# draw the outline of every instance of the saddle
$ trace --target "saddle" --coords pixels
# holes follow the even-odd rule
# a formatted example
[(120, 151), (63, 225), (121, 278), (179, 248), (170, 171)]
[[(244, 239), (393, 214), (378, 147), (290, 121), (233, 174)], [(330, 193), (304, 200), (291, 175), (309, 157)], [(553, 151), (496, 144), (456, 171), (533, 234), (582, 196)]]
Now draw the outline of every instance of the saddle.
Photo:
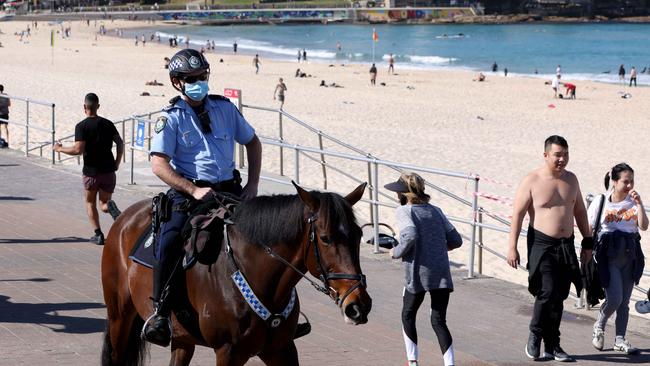
[(238, 202), (234, 195), (223, 193), (218, 193), (214, 200), (202, 202), (196, 201), (175, 207), (171, 207), (164, 192), (153, 198), (152, 224), (138, 239), (130, 254), (129, 258), (142, 265), (152, 268), (155, 261), (154, 250), (155, 235), (158, 231), (161, 222), (169, 217), (171, 210), (185, 211), (189, 212), (187, 220), (182, 230), (180, 237), (183, 243), (184, 255), (182, 263), (185, 270), (191, 268), (196, 262), (207, 265), (215, 263), (221, 251), (221, 247), (225, 234), (224, 228)]

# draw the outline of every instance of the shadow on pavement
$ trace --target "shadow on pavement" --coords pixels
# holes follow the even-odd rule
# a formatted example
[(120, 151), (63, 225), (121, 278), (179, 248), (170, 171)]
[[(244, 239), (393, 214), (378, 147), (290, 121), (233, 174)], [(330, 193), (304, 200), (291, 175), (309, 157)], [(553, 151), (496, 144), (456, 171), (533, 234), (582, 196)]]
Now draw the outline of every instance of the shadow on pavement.
[(31, 244), (54, 243), (71, 243), (88, 242), (88, 238), (70, 237), (55, 237), (57, 238), (43, 239), (27, 239), (23, 238), (9, 239), (0, 239), (0, 244), (13, 244), (11, 243), (20, 244)]
[(0, 282), (48, 282), (52, 281), (52, 279), (46, 278), (30, 278), (28, 279), (0, 279)]
[(101, 319), (85, 317), (61, 315), (59, 312), (64, 311), (73, 311), (80, 310), (105, 308), (104, 304), (100, 303), (77, 303), (73, 302), (69, 303), (18, 303), (10, 302), (8, 296), (0, 295), (0, 323), (34, 324), (43, 326), (55, 332), (81, 334), (85, 334), (101, 332), (105, 329), (105, 320)]
[(617, 352), (610, 348), (611, 349), (605, 349), (604, 352), (582, 355), (574, 355), (574, 358), (579, 361), (581, 360), (608, 363), (633, 364), (650, 364), (650, 354), (647, 349), (642, 349), (640, 354), (632, 355), (627, 355)]
[(13, 196), (0, 196), (0, 201), (33, 201), (33, 198), (29, 197)]

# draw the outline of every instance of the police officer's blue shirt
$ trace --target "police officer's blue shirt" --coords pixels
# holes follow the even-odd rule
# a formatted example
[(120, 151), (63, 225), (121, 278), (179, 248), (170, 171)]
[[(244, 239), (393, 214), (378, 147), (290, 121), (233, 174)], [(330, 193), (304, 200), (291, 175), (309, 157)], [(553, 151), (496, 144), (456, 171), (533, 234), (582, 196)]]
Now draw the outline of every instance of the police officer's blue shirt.
[(231, 179), (235, 168), (234, 157), (235, 142), (244, 145), (250, 142), (255, 135), (255, 131), (230, 101), (205, 97), (205, 110), (209, 113), (212, 132), (204, 134), (201, 129), (201, 125), (195, 113), (189, 104), (181, 98), (175, 104), (164, 109), (163, 114), (157, 121), (151, 149), (151, 153), (159, 153), (165, 155), (171, 159), (171, 164), (176, 172), (188, 179), (202, 180), (214, 183)]

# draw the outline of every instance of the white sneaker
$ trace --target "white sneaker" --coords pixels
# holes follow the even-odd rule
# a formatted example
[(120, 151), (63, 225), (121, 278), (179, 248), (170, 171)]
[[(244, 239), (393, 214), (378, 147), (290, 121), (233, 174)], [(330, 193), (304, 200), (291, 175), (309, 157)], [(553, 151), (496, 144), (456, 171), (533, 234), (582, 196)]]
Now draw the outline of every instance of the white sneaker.
[(637, 301), (635, 305), (635, 307), (636, 311), (642, 314), (650, 313), (650, 300), (647, 300), (643, 301)]
[(602, 351), (604, 347), (604, 332), (602, 329), (598, 328), (594, 328), (592, 338), (592, 344), (597, 350)]
[(631, 346), (631, 345), (628, 340), (625, 339), (620, 337), (616, 337), (616, 339), (615, 344), (613, 349), (616, 351), (619, 351), (629, 355), (631, 354), (635, 354), (639, 352), (639, 350)]

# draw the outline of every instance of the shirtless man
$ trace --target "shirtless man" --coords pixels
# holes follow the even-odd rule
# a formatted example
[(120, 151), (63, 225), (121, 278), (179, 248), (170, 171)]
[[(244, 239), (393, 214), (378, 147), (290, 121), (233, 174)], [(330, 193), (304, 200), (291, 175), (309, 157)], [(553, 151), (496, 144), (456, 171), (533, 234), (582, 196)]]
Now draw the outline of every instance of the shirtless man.
[(543, 357), (565, 362), (574, 360), (560, 348), (560, 325), (563, 309), (563, 302), (568, 296), (572, 281), (579, 293), (582, 286), (578, 262), (575, 251), (573, 230), (574, 218), (583, 237), (581, 258), (584, 262), (590, 258), (593, 241), (588, 222), (587, 213), (576, 176), (565, 169), (569, 159), (568, 143), (562, 136), (553, 135), (546, 139), (544, 146), (544, 165), (528, 174), (521, 182), (516, 193), (513, 216), (510, 231), (507, 263), (516, 269), (520, 262), (517, 244), (524, 217), (528, 212), (530, 222), (527, 236), (528, 252), (529, 290), (535, 297), (532, 320), (529, 327), (530, 333), (525, 350), (527, 357), (539, 360), (541, 341), (544, 340), (545, 351)]
[(285, 99), (285, 91), (287, 91), (287, 88), (284, 82), (283, 83), (283, 78), (279, 78), (279, 82), (276, 86), (274, 93), (274, 100), (276, 100), (276, 96), (277, 94), (277, 98), (280, 102), (280, 108), (278, 109), (282, 110), (283, 108), (284, 103)]

